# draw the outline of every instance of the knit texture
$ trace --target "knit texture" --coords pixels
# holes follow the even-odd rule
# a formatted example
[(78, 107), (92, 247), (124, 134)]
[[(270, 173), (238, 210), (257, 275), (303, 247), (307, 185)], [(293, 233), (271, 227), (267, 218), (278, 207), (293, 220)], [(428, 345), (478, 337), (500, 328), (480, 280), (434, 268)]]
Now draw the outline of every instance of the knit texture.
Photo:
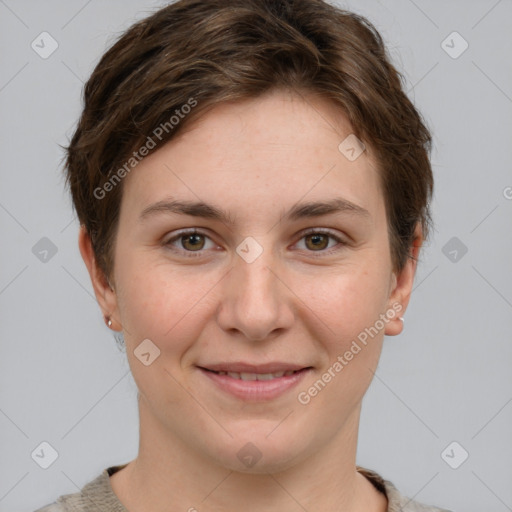
[[(114, 493), (110, 483), (110, 476), (127, 465), (123, 464), (106, 468), (99, 476), (84, 486), (81, 492), (61, 496), (54, 502), (39, 509), (34, 512), (128, 512)], [(374, 486), (380, 492), (386, 495), (388, 502), (387, 512), (451, 512), (447, 510), (421, 504), (402, 495), (390, 481), (385, 480), (375, 472), (358, 466), (358, 472), (364, 475)]]

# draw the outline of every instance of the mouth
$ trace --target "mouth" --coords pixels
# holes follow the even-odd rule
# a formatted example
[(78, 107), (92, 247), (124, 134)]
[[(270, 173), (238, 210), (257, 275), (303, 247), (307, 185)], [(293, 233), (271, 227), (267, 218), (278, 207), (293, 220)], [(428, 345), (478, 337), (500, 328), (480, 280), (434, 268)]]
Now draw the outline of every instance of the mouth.
[(283, 377), (287, 377), (303, 370), (284, 370), (276, 372), (262, 373), (237, 372), (227, 371), (216, 371), (205, 368), (201, 368), (207, 371), (214, 373), (218, 375), (226, 375), (233, 379), (247, 381), (266, 381)]
[(198, 366), (202, 374), (215, 384), (215, 389), (245, 401), (261, 402), (270, 400), (284, 394), (304, 379), (307, 374), (314, 369), (310, 366), (293, 365), (278, 363), (257, 366), (238, 363), (236, 364), (227, 364), (209, 365), (208, 367)]

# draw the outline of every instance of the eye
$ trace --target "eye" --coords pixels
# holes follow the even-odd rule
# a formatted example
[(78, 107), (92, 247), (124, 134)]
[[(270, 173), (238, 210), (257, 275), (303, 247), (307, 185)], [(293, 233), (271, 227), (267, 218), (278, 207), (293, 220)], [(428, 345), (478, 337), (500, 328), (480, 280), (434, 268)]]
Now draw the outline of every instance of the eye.
[[(202, 256), (204, 250), (213, 249), (217, 246), (208, 235), (196, 229), (192, 229), (181, 231), (165, 241), (164, 246), (168, 247), (172, 250), (188, 257)], [(332, 253), (331, 249), (337, 250), (336, 245), (340, 249), (347, 244), (341, 237), (328, 230), (324, 230), (315, 228), (302, 233), (302, 236), (298, 244), (304, 240), (304, 246), (298, 248), (307, 252)]]
[[(327, 230), (311, 229), (303, 234), (301, 241), (304, 240), (304, 245), (308, 252), (327, 252), (332, 252), (325, 249), (331, 249), (337, 245), (343, 246), (347, 244), (342, 238)], [(337, 242), (330, 245), (330, 241)]]
[[(182, 231), (169, 239), (163, 244), (178, 252), (187, 253), (198, 253), (198, 257), (203, 249), (211, 249), (217, 246), (206, 234), (194, 229), (186, 231)], [(194, 254), (185, 254), (188, 256), (197, 256)], [(212, 245), (208, 246), (207, 241)]]

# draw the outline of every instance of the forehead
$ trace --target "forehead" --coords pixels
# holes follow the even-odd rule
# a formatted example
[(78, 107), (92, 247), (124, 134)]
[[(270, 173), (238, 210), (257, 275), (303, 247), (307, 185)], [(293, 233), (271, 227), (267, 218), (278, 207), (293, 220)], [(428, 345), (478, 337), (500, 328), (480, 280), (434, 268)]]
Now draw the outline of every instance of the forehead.
[(149, 203), (170, 195), (186, 196), (191, 199), (217, 200), (220, 207), (226, 200), (243, 208), (256, 204), (277, 207), (276, 201), (295, 203), (303, 197), (311, 201), (330, 192), (338, 197), (341, 193), (346, 199), (371, 210), (371, 203), (381, 201), (378, 171), (369, 147), (354, 159), (360, 151), (350, 125), (342, 110), (332, 103), (317, 97), (296, 95), (285, 91), (275, 91), (258, 98), (217, 105), (192, 123), (179, 135), (143, 159), (125, 180), (123, 198), (141, 210)]

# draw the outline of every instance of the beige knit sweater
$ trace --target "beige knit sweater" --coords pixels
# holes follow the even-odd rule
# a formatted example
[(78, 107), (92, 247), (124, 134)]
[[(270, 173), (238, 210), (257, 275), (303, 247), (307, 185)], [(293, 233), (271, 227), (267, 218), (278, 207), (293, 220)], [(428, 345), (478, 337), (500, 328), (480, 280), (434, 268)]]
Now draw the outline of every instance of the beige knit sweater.
[[(61, 496), (54, 502), (34, 512), (128, 512), (115, 494), (110, 484), (110, 476), (127, 465), (123, 464), (106, 468), (100, 475), (83, 487), (80, 493), (69, 494)], [(358, 471), (368, 479), (378, 491), (386, 495), (388, 502), (387, 512), (451, 512), (443, 509), (423, 505), (400, 494), (394, 485), (373, 471), (358, 467)]]

